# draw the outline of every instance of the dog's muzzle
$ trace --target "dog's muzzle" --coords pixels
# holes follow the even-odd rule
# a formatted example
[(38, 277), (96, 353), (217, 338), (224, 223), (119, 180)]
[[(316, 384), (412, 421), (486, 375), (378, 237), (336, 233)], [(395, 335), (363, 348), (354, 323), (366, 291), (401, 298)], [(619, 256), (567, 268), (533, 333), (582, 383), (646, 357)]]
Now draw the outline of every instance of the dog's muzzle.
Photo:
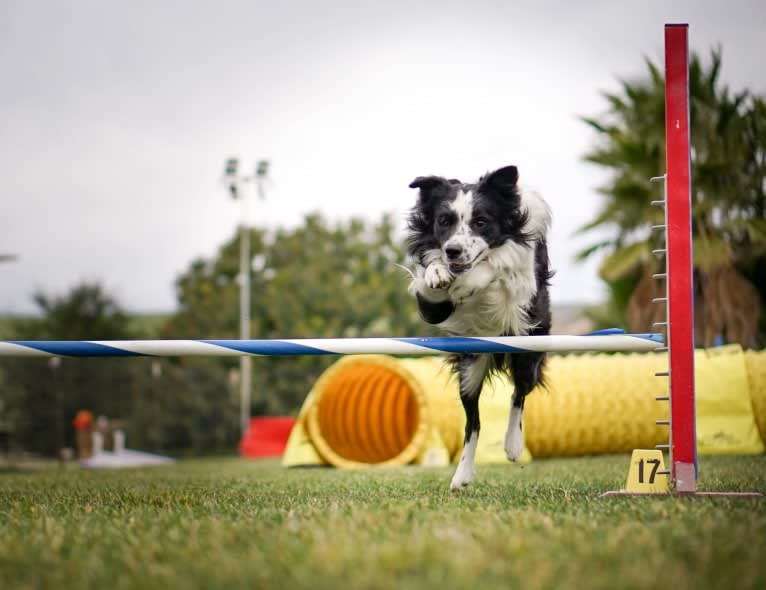
[(469, 270), (473, 267), (475, 260), (465, 261), (465, 250), (461, 247), (453, 245), (445, 247), (444, 251), (448, 264), (450, 272), (454, 274), (458, 274), (463, 273)]

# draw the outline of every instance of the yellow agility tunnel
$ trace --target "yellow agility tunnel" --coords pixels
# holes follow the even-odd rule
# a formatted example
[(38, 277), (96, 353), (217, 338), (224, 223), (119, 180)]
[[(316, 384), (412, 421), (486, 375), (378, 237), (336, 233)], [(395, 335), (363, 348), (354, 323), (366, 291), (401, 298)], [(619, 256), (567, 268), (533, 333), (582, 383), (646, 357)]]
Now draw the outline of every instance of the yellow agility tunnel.
[[(360, 355), (341, 358), (321, 375), (306, 398), (282, 459), (285, 466), (328, 464), (344, 468), (409, 464), (445, 465), (455, 460), (462, 449), (464, 420), (456, 379), (442, 357), (398, 358), (381, 355)], [(667, 371), (667, 353), (551, 355), (548, 360), (547, 387), (535, 390), (526, 400), (524, 423), (526, 449), (521, 461), (536, 457), (568, 456), (627, 452), (668, 442), (668, 427), (654, 423), (669, 416), (668, 402), (654, 399), (667, 393), (667, 377), (656, 377), (655, 373)], [(766, 351), (744, 351), (736, 345), (695, 352), (697, 439), (699, 453), (762, 454), (766, 437)], [(513, 386), (501, 378), (486, 384), (480, 399), (481, 433), (476, 459), (480, 463), (506, 462), (503, 444)]]

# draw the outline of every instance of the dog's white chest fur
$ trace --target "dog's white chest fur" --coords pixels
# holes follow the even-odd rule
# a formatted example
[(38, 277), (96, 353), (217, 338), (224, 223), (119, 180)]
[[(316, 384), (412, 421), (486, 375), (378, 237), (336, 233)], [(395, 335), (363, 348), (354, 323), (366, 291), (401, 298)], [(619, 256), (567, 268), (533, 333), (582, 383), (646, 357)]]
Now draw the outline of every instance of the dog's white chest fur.
[(449, 289), (450, 297), (456, 304), (455, 310), (439, 327), (449, 333), (456, 335), (493, 336), (510, 333), (517, 335), (526, 335), (531, 329), (525, 310), (536, 293), (537, 287), (535, 275), (534, 252), (532, 248), (513, 243), (508, 243), (491, 251), (487, 257), (469, 272), (456, 277)]

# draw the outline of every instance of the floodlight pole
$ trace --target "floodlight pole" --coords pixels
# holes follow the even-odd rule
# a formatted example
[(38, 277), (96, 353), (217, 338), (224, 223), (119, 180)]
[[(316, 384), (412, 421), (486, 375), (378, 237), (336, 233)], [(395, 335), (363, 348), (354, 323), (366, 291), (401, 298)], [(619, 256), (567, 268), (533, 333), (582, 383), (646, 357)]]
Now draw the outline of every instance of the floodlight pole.
[[(265, 193), (263, 184), (267, 174), (269, 164), (267, 160), (261, 160), (257, 162), (255, 171), (252, 176), (238, 176), (238, 161), (232, 158), (227, 161), (224, 178), (233, 197), (239, 199), (241, 203), (240, 242), (240, 270), (239, 274), (240, 294), (240, 339), (249, 341), (251, 334), (251, 260), (249, 191), (242, 191), (239, 185), (252, 182), (254, 186), (254, 192), (261, 200), (265, 198)], [(247, 431), (250, 421), (250, 415), (252, 380), (252, 359), (249, 355), (240, 356), (240, 425), (242, 436)]]
[[(240, 197), (242, 208), (242, 216), (240, 228), (240, 336), (242, 340), (250, 339), (251, 307), (250, 252), (250, 234), (248, 220), (248, 204), (247, 191)], [(250, 418), (252, 369), (252, 359), (248, 356), (241, 356), (240, 361), (240, 426), (243, 436), (249, 427)]]

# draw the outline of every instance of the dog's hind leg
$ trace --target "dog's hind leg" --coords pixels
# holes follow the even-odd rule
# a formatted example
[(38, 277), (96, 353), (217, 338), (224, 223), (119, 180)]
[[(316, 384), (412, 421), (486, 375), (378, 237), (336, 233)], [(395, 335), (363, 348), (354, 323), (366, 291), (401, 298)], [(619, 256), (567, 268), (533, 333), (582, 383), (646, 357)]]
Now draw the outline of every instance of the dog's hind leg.
[(466, 420), (464, 446), (458, 466), (451, 481), (450, 488), (454, 490), (467, 486), (472, 480), (475, 474), (475, 456), (480, 428), (480, 420), (478, 403), (484, 379), (489, 369), (491, 359), (490, 355), (473, 355), (465, 354), (460, 356), (454, 361), (458, 370), (460, 382), (460, 396), (466, 416)]
[(509, 460), (516, 461), (520, 458), (524, 447), (524, 439), (522, 427), (522, 421), (525, 398), (542, 379), (542, 369), (546, 353), (522, 353), (511, 355), (510, 363), (514, 384), (514, 392), (510, 412), (508, 427), (505, 437), (504, 449)]

